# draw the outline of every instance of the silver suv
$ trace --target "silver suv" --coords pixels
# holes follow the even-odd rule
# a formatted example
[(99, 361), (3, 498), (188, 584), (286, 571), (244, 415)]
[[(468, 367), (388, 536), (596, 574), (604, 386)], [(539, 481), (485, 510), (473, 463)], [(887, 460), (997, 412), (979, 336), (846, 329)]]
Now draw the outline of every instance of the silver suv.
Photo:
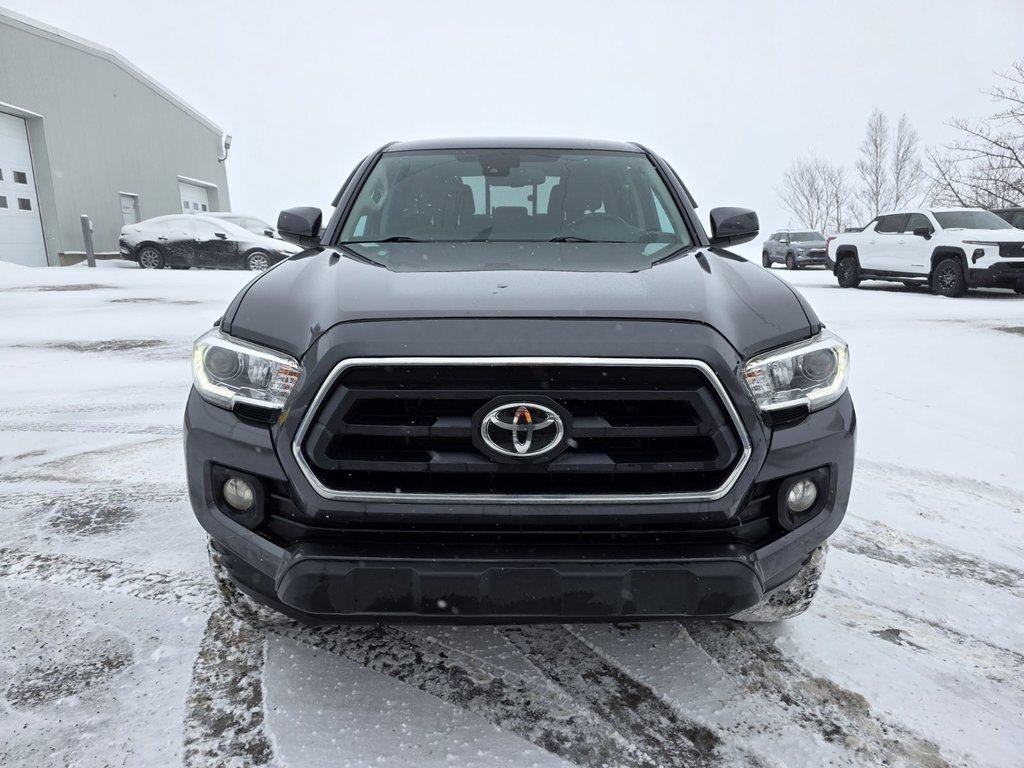
[(809, 265), (817, 265), (826, 266), (826, 238), (819, 232), (811, 230), (782, 230), (774, 233), (763, 243), (762, 263), (765, 268), (771, 268), (773, 263), (783, 263), (790, 270)]

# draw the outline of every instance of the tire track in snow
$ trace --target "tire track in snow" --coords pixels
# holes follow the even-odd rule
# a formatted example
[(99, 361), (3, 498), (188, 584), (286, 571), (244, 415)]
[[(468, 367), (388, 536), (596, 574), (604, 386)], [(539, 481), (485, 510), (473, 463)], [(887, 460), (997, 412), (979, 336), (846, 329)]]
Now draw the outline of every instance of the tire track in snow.
[(111, 414), (122, 415), (130, 413), (149, 413), (169, 409), (168, 403), (164, 401), (124, 403), (116, 402), (106, 403), (90, 401), (86, 402), (57, 404), (48, 402), (44, 405), (19, 406), (13, 403), (3, 411), (8, 418), (17, 415), (31, 416), (38, 417), (42, 412), (50, 416), (60, 414), (68, 414), (80, 418), (87, 416), (94, 416)]
[(169, 436), (180, 437), (183, 429), (179, 426), (159, 425), (77, 422), (73, 423), (28, 421), (0, 421), (0, 432), (65, 432), (88, 433), (146, 435)]
[(830, 585), (822, 590), (821, 596), (834, 604), (829, 617), (846, 627), (869, 632), (879, 638), (903, 647), (940, 658), (956, 660), (959, 665), (967, 662), (994, 683), (1009, 684), (1024, 692), (1024, 654), (997, 644), (987, 639), (962, 632), (950, 625), (931, 620), (879, 602), (859, 593), (855, 594), (834, 586)]
[(927, 471), (915, 467), (872, 461), (858, 458), (856, 468), (858, 472), (862, 472), (884, 479), (895, 479), (899, 481), (898, 487), (903, 487), (908, 479), (928, 488), (943, 487), (960, 494), (967, 492), (979, 498), (988, 498), (1003, 505), (1009, 505), (1016, 509), (1024, 509), (1024, 492), (1006, 486), (989, 483), (970, 476), (959, 476)]
[(874, 716), (866, 699), (861, 695), (824, 678), (810, 676), (781, 652), (772, 641), (764, 637), (753, 627), (735, 622), (691, 623), (682, 627), (692, 639), (718, 666), (723, 675), (737, 679), (749, 693), (775, 702), (795, 721), (830, 742), (850, 750), (867, 759), (871, 765), (910, 765), (916, 768), (952, 768), (935, 744), (919, 737), (899, 726), (887, 723)]
[(295, 625), (271, 629), (276, 634), (321, 650), (341, 656), (363, 667), (412, 686), (439, 699), (484, 718), (500, 729), (512, 733), (569, 762), (587, 768), (666, 768), (677, 763), (657, 762), (634, 747), (635, 734), (621, 732), (594, 711), (567, 696), (538, 689), (535, 682), (434, 641), (422, 638), (394, 627), (380, 626), (305, 627)]
[[(41, 515), (67, 513), (77, 510), (89, 510), (98, 515), (107, 507), (136, 507), (136, 501), (141, 499), (145, 505), (173, 503), (187, 499), (187, 489), (182, 483), (155, 483), (143, 493), (139, 493), (136, 486), (130, 484), (110, 483), (98, 488), (93, 480), (85, 480), (86, 486), (60, 489), (0, 491), (0, 510), (23, 510), (36, 518)], [(65, 486), (71, 482), (66, 476), (61, 482)], [(7, 484), (0, 482), (0, 489)]]
[(209, 615), (205, 632), (193, 667), (184, 720), (185, 768), (206, 768), (213, 765), (257, 768), (274, 764), (272, 745), (264, 727), (262, 675), (265, 658), (265, 630), (234, 619), (221, 608), (213, 585), (208, 576), (150, 571), (112, 561), (86, 558), (64, 554), (41, 554), (0, 547), (0, 577), (119, 594), (160, 603), (181, 605)]
[(266, 631), (233, 618), (223, 609), (211, 614), (193, 666), (184, 722), (184, 768), (207, 768), (211, 766), (237, 766), (241, 768), (257, 768), (274, 764), (273, 746), (266, 732), (262, 675), (266, 652)]
[(714, 752), (722, 740), (715, 732), (705, 726), (686, 719), (651, 689), (608, 661), (565, 627), (546, 625), (503, 626), (496, 631), (542, 673), (574, 698), (587, 706), (633, 740), (646, 763), (664, 768), (717, 766), (721, 762)]
[(829, 541), (838, 549), (878, 561), (910, 568), (916, 571), (947, 578), (952, 576), (985, 584), (1008, 592), (1014, 596), (1024, 598), (1024, 571), (969, 555), (931, 540), (900, 532), (878, 521), (870, 521), (866, 530), (842, 529)]
[(216, 596), (212, 583), (206, 575), (200, 576), (182, 572), (166, 572), (152, 571), (113, 561), (88, 558), (66, 554), (41, 554), (10, 548), (0, 548), (0, 577), (114, 593), (156, 602), (180, 605), (201, 612), (209, 612), (216, 604)]

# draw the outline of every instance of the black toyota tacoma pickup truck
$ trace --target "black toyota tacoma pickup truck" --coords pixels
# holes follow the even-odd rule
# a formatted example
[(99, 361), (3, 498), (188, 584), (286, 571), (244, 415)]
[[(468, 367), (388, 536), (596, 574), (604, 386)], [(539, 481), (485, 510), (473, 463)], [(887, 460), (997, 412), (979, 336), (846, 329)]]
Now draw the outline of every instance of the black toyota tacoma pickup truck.
[(757, 236), (757, 215), (741, 208), (714, 208), (709, 238), (698, 220), (693, 199), (672, 168), (641, 145), (603, 141), (475, 139), (392, 143), (364, 158), (340, 191), (325, 229), (318, 208), (289, 208), (278, 219), (281, 234), (310, 247), (253, 279), (231, 303), (218, 324), (193, 345), (194, 386), (185, 412), (185, 447), (191, 504), (209, 536), (213, 574), (230, 611), (255, 621), (298, 620), (309, 623), (422, 621), (513, 622), (729, 617), (774, 621), (805, 611), (816, 589), (827, 540), (844, 517), (851, 486), (856, 420), (847, 385), (849, 351), (787, 282), (722, 248)]

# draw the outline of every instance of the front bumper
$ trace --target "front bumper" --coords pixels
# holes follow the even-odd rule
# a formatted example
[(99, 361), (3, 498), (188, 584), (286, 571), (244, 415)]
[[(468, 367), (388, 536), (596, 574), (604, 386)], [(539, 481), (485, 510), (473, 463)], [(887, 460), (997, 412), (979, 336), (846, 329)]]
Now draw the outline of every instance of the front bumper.
[(986, 268), (970, 268), (968, 278), (970, 287), (987, 287), (1017, 289), (1024, 289), (1024, 260), (1001, 260)]
[(827, 260), (824, 251), (813, 251), (802, 254), (796, 254), (795, 257), (797, 264), (804, 265), (827, 265)]
[[(846, 511), (852, 476), (856, 419), (850, 395), (793, 425), (753, 434), (756, 460), (730, 494), (716, 501), (666, 503), (571, 510), (501, 505), (396, 504), (336, 501), (320, 498), (298, 473), (285, 471), (289, 452), (274, 442), (279, 425), (259, 425), (205, 402), (193, 390), (185, 413), (185, 448), (190, 498), (198, 520), (211, 536), (234, 581), (250, 596), (306, 623), (402, 621), (469, 622), (601, 621), (730, 616), (757, 603), (765, 593), (791, 580), (814, 549), (836, 530)], [(251, 531), (227, 515), (213, 477), (219, 467), (258, 477), (272, 506), (270, 520)], [(816, 515), (792, 531), (780, 527), (774, 510), (775, 490), (785, 478), (820, 467), (827, 471), (828, 487)]]

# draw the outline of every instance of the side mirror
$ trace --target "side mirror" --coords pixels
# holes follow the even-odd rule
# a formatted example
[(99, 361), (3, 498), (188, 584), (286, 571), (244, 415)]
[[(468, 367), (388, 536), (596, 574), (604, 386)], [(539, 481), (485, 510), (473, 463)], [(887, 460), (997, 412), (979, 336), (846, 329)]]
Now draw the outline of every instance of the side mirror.
[(284, 210), (279, 215), (277, 225), (278, 232), (282, 239), (306, 247), (319, 244), (321, 228), (322, 212), (319, 208), (311, 207), (297, 207)]
[(759, 234), (759, 221), (756, 213), (750, 209), (731, 207), (713, 208), (710, 212), (711, 233), (710, 242), (712, 246), (741, 244), (753, 240)]
[(922, 227), (918, 227), (913, 229), (913, 235), (916, 236), (922, 237), (927, 240), (931, 238), (932, 230), (931, 226), (926, 226)]

